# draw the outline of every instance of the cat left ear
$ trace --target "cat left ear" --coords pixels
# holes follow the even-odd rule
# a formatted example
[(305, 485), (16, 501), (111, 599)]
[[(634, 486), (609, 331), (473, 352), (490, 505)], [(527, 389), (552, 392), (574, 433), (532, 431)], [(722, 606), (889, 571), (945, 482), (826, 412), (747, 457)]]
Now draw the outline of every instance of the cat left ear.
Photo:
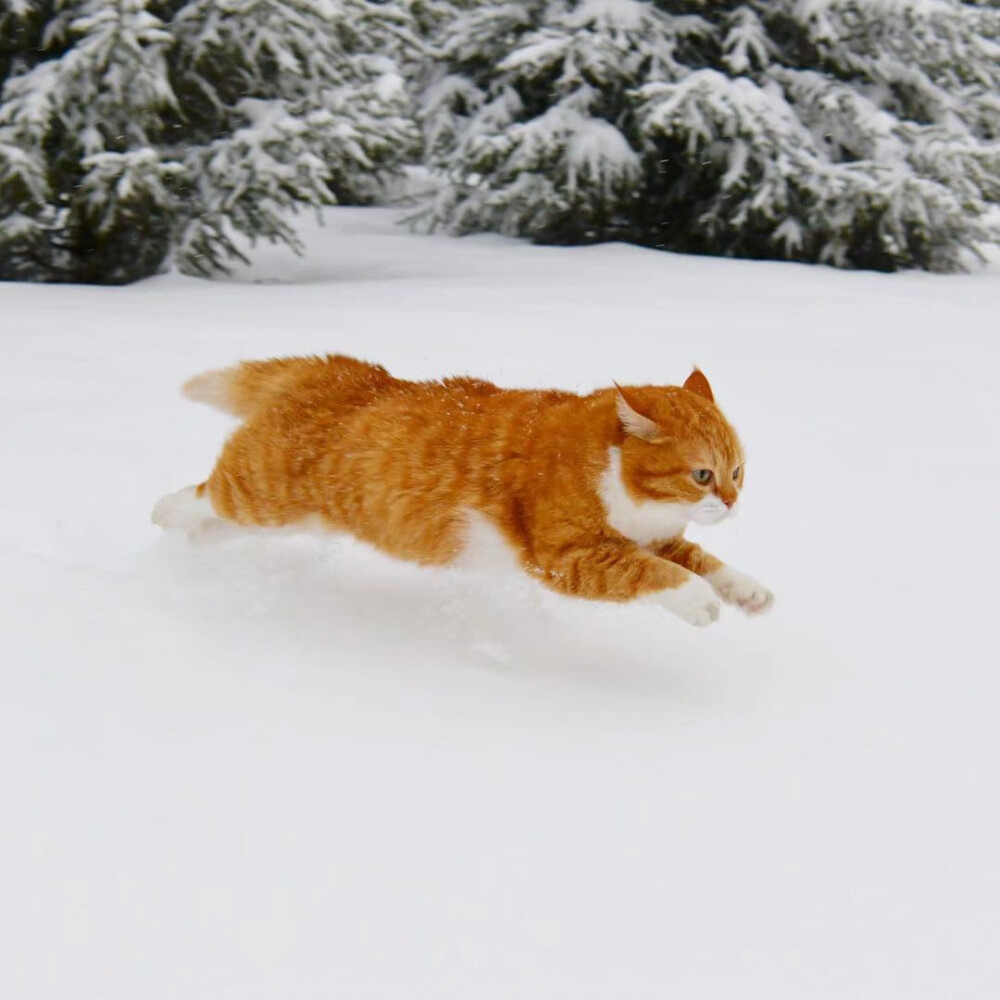
[(638, 411), (629, 400), (624, 389), (615, 381), (616, 395), (616, 406), (619, 419), (626, 433), (644, 440), (653, 440), (662, 436), (662, 432), (658, 424)]
[(710, 385), (705, 375), (699, 368), (695, 367), (683, 385), (683, 388), (699, 395), (706, 399), (710, 402), (714, 402), (714, 396)]

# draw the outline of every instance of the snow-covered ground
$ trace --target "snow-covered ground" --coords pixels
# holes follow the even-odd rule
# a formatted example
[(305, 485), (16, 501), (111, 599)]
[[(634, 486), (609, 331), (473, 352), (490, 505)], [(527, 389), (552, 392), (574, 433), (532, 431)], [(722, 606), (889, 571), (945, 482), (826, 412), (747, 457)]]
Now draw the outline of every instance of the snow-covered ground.
[[(986, 1000), (1000, 983), (1000, 660), (997, 637), (1000, 266), (970, 276), (875, 275), (801, 266), (682, 257), (625, 247), (543, 248), (492, 238), (412, 237), (383, 210), (335, 210), (301, 262), (272, 249), (230, 282), (169, 277), (122, 289), (0, 285), (0, 795), (0, 995), (11, 1000), (390, 1000), (528, 998)], [(777, 592), (772, 615), (750, 621), (727, 609), (718, 625), (697, 631), (662, 612), (562, 600), (517, 577), (493, 578), (400, 565), (347, 539), (261, 535), (196, 547), (161, 535), (148, 520), (157, 497), (205, 476), (230, 422), (178, 396), (187, 375), (241, 358), (324, 351), (357, 353), (411, 378), (469, 371), (507, 383), (588, 388), (614, 380), (678, 382), (697, 360), (749, 448), (748, 478), (740, 518), (696, 537)]]

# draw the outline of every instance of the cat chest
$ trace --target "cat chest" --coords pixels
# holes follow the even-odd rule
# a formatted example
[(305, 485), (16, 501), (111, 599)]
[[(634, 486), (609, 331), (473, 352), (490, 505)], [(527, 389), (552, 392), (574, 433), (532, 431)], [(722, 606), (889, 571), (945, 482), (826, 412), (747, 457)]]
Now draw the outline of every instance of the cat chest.
[(608, 525), (637, 544), (645, 546), (657, 541), (664, 541), (682, 534), (690, 520), (688, 505), (666, 503), (649, 500), (637, 500), (627, 491), (622, 478), (621, 452), (616, 446), (609, 449), (607, 465), (599, 481), (599, 494), (604, 507)]

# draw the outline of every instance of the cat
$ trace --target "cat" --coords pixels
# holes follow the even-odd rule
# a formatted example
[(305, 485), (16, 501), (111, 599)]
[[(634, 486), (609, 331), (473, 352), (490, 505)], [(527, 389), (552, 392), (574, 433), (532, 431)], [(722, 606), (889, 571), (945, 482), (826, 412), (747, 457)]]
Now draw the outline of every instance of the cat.
[(347, 531), (392, 555), (425, 564), (459, 563), (475, 535), (488, 528), (524, 570), (555, 591), (584, 598), (618, 602), (641, 600), (659, 604), (692, 625), (705, 626), (719, 618), (719, 598), (753, 615), (768, 610), (774, 599), (766, 588), (683, 538), (687, 523), (713, 524), (730, 515), (745, 481), (744, 455), (738, 436), (717, 407), (707, 378), (697, 367), (681, 386), (617, 386), (582, 395), (556, 390), (505, 389), (470, 376), (415, 383), (395, 378), (383, 367), (343, 355), (248, 361), (193, 377), (182, 389), (187, 398), (216, 406), (244, 420), (227, 441), (208, 481), (163, 498), (154, 510), (153, 522), (194, 532), (227, 522), (268, 527), (308, 525)]

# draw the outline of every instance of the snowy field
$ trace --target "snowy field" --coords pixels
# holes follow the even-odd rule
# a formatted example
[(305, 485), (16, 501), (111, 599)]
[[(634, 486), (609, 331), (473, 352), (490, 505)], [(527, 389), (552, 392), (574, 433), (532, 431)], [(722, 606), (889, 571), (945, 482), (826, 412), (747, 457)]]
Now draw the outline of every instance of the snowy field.
[[(1000, 264), (967, 276), (853, 274), (806, 266), (690, 258), (619, 246), (545, 249), (495, 238), (412, 237), (381, 209), (333, 211), (302, 261), (271, 249), (232, 280), (208, 282), (170, 276), (122, 289), (0, 285), (0, 561), (1, 996), (15, 1000), (490, 1000), (494, 999), (987, 1000), (1000, 983), (1000, 657), (997, 653), (1000, 376)], [(776, 591), (773, 614), (751, 621), (726, 608), (718, 625), (697, 631), (665, 613), (563, 600), (520, 578), (492, 578), (398, 564), (347, 539), (258, 535), (195, 547), (155, 530), (148, 513), (160, 495), (205, 477), (231, 422), (178, 396), (187, 375), (242, 358), (321, 351), (357, 353), (409, 378), (471, 372), (508, 384), (591, 388), (611, 381), (679, 382), (698, 361), (748, 447), (748, 476), (739, 518), (694, 537)]]

